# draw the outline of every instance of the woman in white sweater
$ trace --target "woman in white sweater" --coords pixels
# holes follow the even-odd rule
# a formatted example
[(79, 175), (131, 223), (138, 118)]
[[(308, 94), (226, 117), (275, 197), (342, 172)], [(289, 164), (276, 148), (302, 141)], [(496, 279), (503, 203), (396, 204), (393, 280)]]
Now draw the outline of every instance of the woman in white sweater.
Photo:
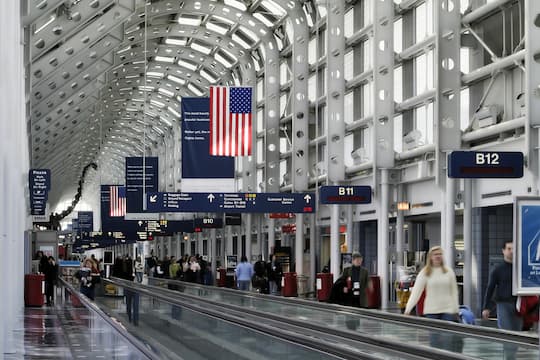
[[(440, 246), (435, 246), (430, 249), (427, 255), (427, 260), (426, 265), (420, 272), (417, 277), (404, 313), (408, 315), (418, 302), (423, 292), (425, 291), (424, 310), (424, 316), (428, 318), (450, 321), (457, 321), (459, 309), (458, 290), (456, 278), (454, 271), (444, 265), (442, 250)], [(463, 345), (461, 337), (448, 334), (444, 334), (437, 331), (432, 331), (430, 335), (430, 346), (436, 347), (455, 352), (461, 352)]]

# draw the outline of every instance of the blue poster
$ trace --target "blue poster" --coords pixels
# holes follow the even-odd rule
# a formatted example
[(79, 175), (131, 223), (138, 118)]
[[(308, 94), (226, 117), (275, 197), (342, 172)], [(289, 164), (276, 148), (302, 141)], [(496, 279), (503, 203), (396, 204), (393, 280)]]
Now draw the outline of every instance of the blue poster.
[(209, 98), (182, 98), (182, 178), (210, 178), (214, 179), (221, 178), (234, 178), (234, 157), (211, 156), (209, 153)]
[(48, 199), (48, 193), (50, 189), (51, 185), (51, 173), (49, 169), (30, 169), (29, 174), (29, 183), (30, 201), (31, 215), (45, 215), (46, 208), (46, 204)]
[(521, 288), (535, 288), (540, 287), (540, 205), (523, 205), (520, 212), (521, 218), (521, 242), (520, 246), (521, 260)]
[(143, 157), (127, 157), (125, 165), (126, 204), (126, 213), (143, 213), (143, 185), (146, 192), (158, 192), (158, 157), (147, 157), (143, 159)]
[(80, 211), (78, 212), (78, 216), (79, 228), (81, 233), (88, 233), (93, 232), (93, 212), (91, 211)]

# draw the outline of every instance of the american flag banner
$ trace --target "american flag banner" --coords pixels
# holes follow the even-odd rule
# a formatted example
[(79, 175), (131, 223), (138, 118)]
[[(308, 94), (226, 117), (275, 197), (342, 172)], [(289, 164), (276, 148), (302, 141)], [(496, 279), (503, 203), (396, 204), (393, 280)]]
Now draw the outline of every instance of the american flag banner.
[(114, 217), (121, 217), (125, 216), (126, 212), (126, 190), (125, 186), (110, 186), (110, 207), (109, 216)]
[(236, 87), (210, 86), (210, 155), (215, 156), (246, 156), (251, 155), (252, 151), (252, 87)]

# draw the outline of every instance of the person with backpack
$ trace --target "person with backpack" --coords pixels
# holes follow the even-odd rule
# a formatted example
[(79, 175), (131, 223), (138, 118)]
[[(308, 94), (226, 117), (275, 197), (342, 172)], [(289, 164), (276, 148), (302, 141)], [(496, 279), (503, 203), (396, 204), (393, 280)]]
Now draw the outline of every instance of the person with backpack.
[(254, 264), (254, 275), (252, 279), (252, 284), (253, 288), (257, 290), (260, 293), (267, 294), (269, 293), (268, 280), (265, 262), (262, 260), (262, 256), (259, 256), (259, 260)]
[(268, 279), (269, 293), (272, 295), (278, 295), (281, 290), (281, 281), (283, 274), (282, 268), (280, 262), (276, 258), (274, 254), (269, 255), (269, 261), (266, 265), (267, 267), (266, 271)]

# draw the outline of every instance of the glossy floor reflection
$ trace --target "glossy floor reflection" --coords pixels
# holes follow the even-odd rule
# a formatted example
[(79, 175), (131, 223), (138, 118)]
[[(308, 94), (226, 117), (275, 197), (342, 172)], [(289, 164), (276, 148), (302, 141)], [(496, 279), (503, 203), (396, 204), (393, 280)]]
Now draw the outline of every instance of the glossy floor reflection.
[(20, 327), (15, 331), (14, 338), (16, 345), (16, 352), (12, 354), (5, 354), (3, 358), (11, 360), (18, 359), (137, 359), (142, 358), (137, 351), (112, 328), (98, 316), (83, 307), (74, 307), (69, 301), (51, 307), (33, 308), (26, 308), (20, 322)]

